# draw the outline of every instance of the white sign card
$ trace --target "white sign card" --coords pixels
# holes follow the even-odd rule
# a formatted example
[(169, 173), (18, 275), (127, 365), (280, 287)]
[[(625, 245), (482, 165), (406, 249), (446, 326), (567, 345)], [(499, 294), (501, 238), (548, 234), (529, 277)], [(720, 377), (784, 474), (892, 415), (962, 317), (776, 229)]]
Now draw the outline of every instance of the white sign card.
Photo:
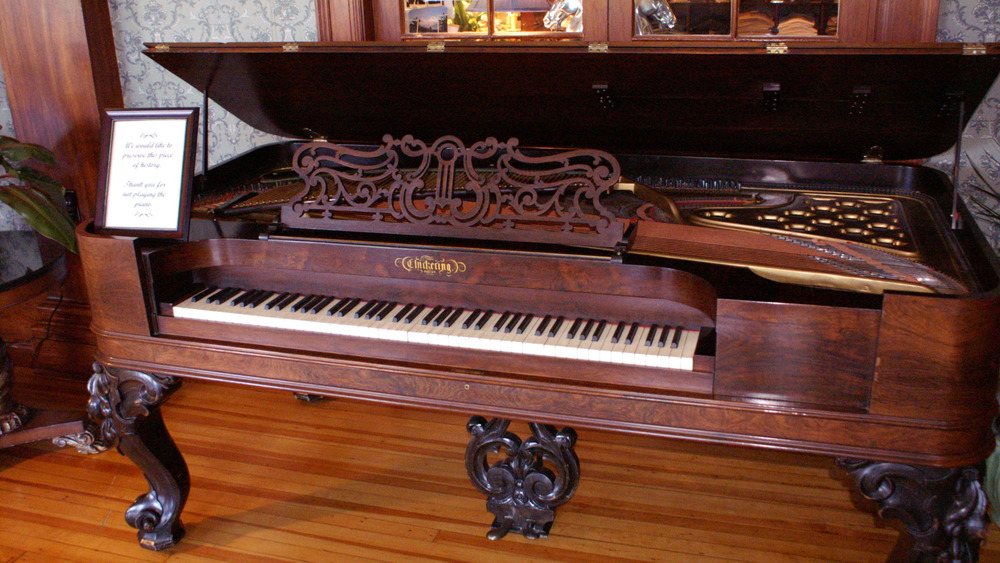
[(182, 110), (127, 110), (109, 112), (105, 125), (103, 196), (98, 203), (97, 228), (106, 232), (131, 232), (147, 236), (183, 236), (187, 219), (189, 190), (193, 167), (193, 139), (197, 118), (197, 108), (190, 108)]

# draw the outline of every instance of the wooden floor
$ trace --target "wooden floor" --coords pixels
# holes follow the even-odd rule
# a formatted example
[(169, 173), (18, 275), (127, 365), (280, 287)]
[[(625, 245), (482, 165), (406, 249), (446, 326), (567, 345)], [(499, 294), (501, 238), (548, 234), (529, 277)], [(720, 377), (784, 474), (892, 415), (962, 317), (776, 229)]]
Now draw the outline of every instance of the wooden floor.
[[(437, 561), (559, 561), (612, 563), (622, 561), (797, 561), (884, 561), (898, 536), (891, 526), (877, 526), (871, 514), (857, 510), (830, 459), (704, 446), (673, 441), (579, 430), (578, 452), (582, 466), (582, 481), (575, 497), (559, 510), (550, 538), (532, 541), (516, 536), (493, 542), (484, 537), (490, 521), (483, 498), (469, 483), (463, 467), (466, 417), (336, 400), (307, 404), (285, 393), (188, 381), (163, 409), (167, 423), (190, 467), (193, 488), (183, 515), (188, 535), (177, 547), (158, 553), (141, 549), (123, 517), (124, 509), (148, 487), (137, 468), (115, 451), (89, 457), (41, 441), (0, 451), (0, 562), (111, 561)], [(82, 385), (20, 376), (15, 393), (30, 404), (82, 403)], [(1000, 550), (988, 543), (982, 561), (1000, 561)]]

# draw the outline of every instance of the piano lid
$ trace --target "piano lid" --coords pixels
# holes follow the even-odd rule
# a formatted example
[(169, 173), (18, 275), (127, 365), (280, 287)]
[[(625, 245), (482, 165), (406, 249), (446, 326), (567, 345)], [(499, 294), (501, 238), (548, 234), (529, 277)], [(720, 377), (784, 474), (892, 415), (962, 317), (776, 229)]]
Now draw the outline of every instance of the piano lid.
[(959, 131), (958, 106), (964, 101), (964, 121), (968, 120), (1000, 70), (1000, 46), (989, 45), (981, 55), (963, 54), (962, 46), (945, 44), (863, 47), (789, 43), (787, 54), (770, 54), (758, 43), (687, 43), (679, 47), (612, 45), (604, 52), (591, 52), (586, 44), (574, 42), (522, 43), (447, 43), (442, 51), (429, 50), (425, 41), (394, 44), (150, 44), (146, 54), (257, 129), (283, 136), (379, 144), (383, 134), (416, 136), (429, 139), (451, 134), (471, 142), (491, 137), (520, 139), (522, 146), (590, 147), (617, 153), (631, 152), (858, 161), (873, 147), (881, 146), (886, 160), (922, 158), (950, 149)]

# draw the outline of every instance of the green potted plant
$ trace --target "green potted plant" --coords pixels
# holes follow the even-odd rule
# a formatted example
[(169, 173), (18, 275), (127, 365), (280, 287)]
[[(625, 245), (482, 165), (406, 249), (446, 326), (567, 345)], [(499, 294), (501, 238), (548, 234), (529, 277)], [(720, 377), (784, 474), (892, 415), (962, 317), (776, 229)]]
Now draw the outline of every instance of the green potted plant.
[(39, 145), (21, 142), (14, 138), (0, 135), (0, 202), (5, 203), (25, 219), (26, 223), (40, 234), (55, 241), (74, 253), (77, 248), (73, 223), (65, 211), (63, 205), (65, 190), (57, 181), (33, 166), (34, 161), (53, 166), (56, 161), (51, 151)]
[[(33, 166), (34, 162), (55, 165), (55, 158), (51, 151), (39, 145), (21, 142), (14, 138), (0, 135), (0, 200), (22, 216), (27, 224), (40, 234), (57, 242), (72, 252), (76, 252), (77, 248), (73, 223), (63, 208), (65, 190), (58, 182)], [(2, 339), (0, 339), (0, 437), (17, 430), (30, 416), (29, 410), (22, 405), (15, 403), (11, 397), (12, 375), (12, 365)]]

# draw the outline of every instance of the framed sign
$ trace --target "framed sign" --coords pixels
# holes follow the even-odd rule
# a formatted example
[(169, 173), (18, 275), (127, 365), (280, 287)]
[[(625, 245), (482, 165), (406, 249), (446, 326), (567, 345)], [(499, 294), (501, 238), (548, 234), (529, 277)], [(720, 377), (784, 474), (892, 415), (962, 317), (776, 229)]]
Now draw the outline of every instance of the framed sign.
[(186, 238), (190, 220), (191, 188), (195, 155), (198, 108), (173, 108), (165, 109), (106, 110), (103, 121), (101, 159), (95, 226), (97, 233), (151, 237)]

